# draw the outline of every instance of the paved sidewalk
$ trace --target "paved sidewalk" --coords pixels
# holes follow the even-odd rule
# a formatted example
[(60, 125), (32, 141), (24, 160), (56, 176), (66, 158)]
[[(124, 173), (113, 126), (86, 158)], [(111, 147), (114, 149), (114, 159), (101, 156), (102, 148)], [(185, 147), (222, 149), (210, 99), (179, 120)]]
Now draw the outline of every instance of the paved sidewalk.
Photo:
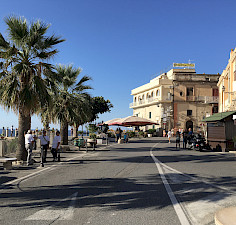
[[(45, 169), (59, 164), (61, 162), (53, 162), (53, 158), (51, 153), (49, 149), (47, 155), (47, 163), (44, 163), (44, 167), (40, 167), (40, 150), (33, 150), (32, 156), (35, 161), (36, 162), (32, 165), (28, 166), (26, 164), (22, 165), (13, 165), (13, 169), (11, 170), (4, 170), (4, 169), (2, 165), (0, 165), (0, 186), (3, 186), (8, 185), (14, 182), (15, 180), (20, 179), (26, 176), (31, 176), (29, 175), (37, 173), (36, 174), (42, 170), (46, 170)], [(86, 154), (86, 150), (85, 148), (81, 148), (79, 152), (79, 147), (73, 146), (75, 145), (70, 144), (70, 150), (61, 153), (61, 161), (62, 163), (70, 160), (76, 157), (80, 157), (83, 158), (84, 156), (92, 154), (98, 151), (104, 150), (108, 150), (109, 146), (110, 145), (101, 145), (96, 147), (95, 151), (94, 152), (92, 148), (88, 148), (88, 152)]]

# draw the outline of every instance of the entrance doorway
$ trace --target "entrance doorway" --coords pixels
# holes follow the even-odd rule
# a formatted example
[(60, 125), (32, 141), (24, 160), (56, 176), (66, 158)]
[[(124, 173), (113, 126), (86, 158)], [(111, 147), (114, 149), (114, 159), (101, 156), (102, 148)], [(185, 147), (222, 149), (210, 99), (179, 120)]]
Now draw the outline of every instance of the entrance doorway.
[(190, 120), (186, 122), (186, 129), (189, 130), (187, 129), (191, 128), (193, 132), (193, 122)]

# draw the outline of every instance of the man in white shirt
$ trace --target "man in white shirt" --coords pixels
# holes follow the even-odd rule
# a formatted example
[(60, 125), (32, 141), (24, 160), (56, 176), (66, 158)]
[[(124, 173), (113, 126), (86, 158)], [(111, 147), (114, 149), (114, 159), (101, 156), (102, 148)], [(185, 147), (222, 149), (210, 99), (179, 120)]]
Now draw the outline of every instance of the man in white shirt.
[(47, 151), (47, 150), (49, 146), (50, 139), (49, 138), (46, 134), (46, 130), (43, 130), (43, 135), (39, 136), (39, 137), (41, 144), (41, 166), (44, 167), (44, 163), (46, 163)]
[[(56, 135), (53, 140), (52, 148), (52, 152), (51, 150), (53, 157), (53, 161), (56, 161), (57, 157), (57, 154), (59, 150), (61, 141), (60, 132), (58, 131), (57, 130)], [(58, 161), (60, 161), (59, 157), (58, 156)]]
[(27, 160), (27, 164), (29, 167), (31, 160), (32, 150), (34, 139), (32, 135), (32, 131), (30, 130), (28, 130), (27, 134), (25, 136), (25, 147), (27, 152), (28, 152)]

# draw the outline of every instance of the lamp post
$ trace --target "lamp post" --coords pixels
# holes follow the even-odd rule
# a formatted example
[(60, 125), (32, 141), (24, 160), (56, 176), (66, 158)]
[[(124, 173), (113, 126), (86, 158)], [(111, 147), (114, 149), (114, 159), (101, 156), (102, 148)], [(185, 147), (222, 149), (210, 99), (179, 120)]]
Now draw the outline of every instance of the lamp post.
[(223, 84), (222, 89), (222, 113), (224, 110), (224, 98), (225, 86)]

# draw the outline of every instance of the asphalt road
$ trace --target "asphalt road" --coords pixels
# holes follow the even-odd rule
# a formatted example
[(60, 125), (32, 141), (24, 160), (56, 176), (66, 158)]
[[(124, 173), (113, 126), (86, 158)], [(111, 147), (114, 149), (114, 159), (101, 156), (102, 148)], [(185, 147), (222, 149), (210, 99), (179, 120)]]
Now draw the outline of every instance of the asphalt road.
[(164, 225), (171, 224), (213, 224), (214, 211), (226, 206), (235, 205), (236, 199), (234, 194), (236, 187), (236, 175), (235, 156), (216, 153), (196, 152), (185, 150), (176, 150), (174, 143), (169, 144), (164, 138), (148, 138), (134, 141), (126, 144), (108, 146), (110, 151), (97, 151), (77, 156), (73, 155), (74, 159), (67, 162), (59, 163), (47, 168), (40, 173), (3, 188), (0, 192), (0, 224), (27, 224), (94, 224), (98, 225), (142, 224), (146, 225), (157, 224)]

